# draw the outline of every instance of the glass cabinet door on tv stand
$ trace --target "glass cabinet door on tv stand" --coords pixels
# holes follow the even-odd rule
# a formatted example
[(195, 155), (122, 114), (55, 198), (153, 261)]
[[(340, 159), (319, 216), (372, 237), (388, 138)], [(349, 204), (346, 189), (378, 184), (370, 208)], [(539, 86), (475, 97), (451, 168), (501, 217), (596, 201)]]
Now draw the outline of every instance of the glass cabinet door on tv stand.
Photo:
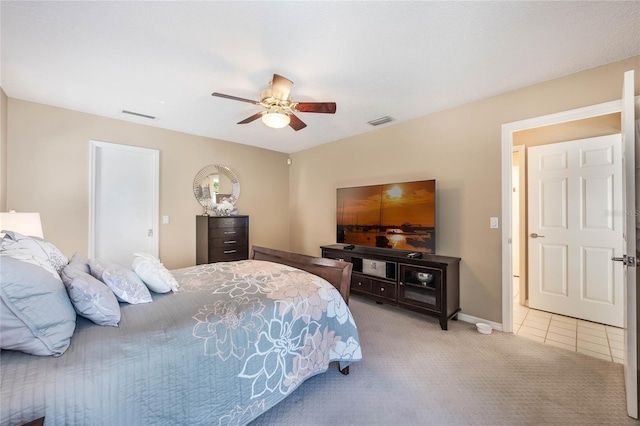
[(432, 268), (413, 265), (401, 264), (399, 266), (400, 271), (399, 275), (398, 300), (400, 302), (439, 311), (441, 308), (442, 275), (441, 270)]

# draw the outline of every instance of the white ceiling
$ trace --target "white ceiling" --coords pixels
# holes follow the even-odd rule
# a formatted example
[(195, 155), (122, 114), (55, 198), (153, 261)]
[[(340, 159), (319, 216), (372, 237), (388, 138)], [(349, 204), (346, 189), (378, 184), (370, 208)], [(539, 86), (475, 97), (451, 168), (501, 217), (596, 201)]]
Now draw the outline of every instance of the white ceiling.
[[(366, 122), (391, 115), (394, 124), (448, 108), (640, 54), (640, 2), (528, 2), (395, 2), (241, 2), (129, 2), (1, 1), (1, 50), (0, 85), (9, 97), (290, 153), (376, 129)], [(240, 126), (235, 123), (261, 110), (259, 106), (210, 96), (213, 91), (257, 100), (274, 72), (293, 80), (292, 101), (335, 101), (338, 109), (335, 115), (304, 113), (297, 114), (309, 127), (299, 131), (267, 128), (260, 120)], [(158, 117), (155, 121), (123, 115), (122, 109)]]

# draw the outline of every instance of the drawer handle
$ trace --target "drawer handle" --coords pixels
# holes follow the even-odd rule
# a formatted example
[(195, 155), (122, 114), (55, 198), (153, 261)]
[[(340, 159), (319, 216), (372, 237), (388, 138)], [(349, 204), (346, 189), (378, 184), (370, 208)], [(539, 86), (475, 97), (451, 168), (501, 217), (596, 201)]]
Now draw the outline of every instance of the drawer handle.
[(238, 251), (236, 250), (224, 250), (224, 254), (228, 254), (235, 253)]
[(230, 241), (225, 241), (222, 243), (227, 244), (235, 244), (236, 242), (236, 240), (228, 240)]
[(385, 288), (383, 287), (381, 287), (381, 291), (385, 291)]
[(404, 285), (402, 281), (400, 281), (399, 284), (400, 286)]
[(224, 231), (225, 236), (226, 235), (231, 234), (235, 234), (238, 232), (236, 231)]
[(362, 283), (360, 282), (358, 282), (358, 286), (362, 286)]

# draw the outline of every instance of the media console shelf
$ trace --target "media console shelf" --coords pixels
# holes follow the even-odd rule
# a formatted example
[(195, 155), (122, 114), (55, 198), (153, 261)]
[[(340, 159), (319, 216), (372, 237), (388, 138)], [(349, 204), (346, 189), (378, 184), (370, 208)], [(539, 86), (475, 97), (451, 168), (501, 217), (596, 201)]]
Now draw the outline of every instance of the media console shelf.
[(407, 258), (408, 252), (389, 249), (356, 246), (352, 249), (345, 249), (345, 244), (321, 246), (322, 257), (347, 261), (353, 264), (351, 284), (351, 292), (372, 299), (379, 303), (387, 303), (425, 314), (437, 317), (442, 329), (447, 330), (448, 319), (456, 319), (459, 311), (459, 268), (460, 258), (425, 254), (420, 258)]

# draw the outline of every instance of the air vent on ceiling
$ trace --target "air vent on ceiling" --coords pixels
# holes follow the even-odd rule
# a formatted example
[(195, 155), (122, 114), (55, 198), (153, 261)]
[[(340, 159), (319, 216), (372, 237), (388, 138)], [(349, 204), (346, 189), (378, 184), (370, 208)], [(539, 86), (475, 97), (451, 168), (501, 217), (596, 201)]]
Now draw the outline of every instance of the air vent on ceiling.
[(371, 126), (376, 126), (387, 123), (393, 121), (393, 119), (389, 116), (385, 116), (368, 122), (368, 124), (373, 125)]
[(149, 119), (154, 120), (157, 118), (154, 116), (149, 115), (135, 112), (126, 110), (122, 110), (123, 115), (124, 114), (127, 114), (135, 116)]

